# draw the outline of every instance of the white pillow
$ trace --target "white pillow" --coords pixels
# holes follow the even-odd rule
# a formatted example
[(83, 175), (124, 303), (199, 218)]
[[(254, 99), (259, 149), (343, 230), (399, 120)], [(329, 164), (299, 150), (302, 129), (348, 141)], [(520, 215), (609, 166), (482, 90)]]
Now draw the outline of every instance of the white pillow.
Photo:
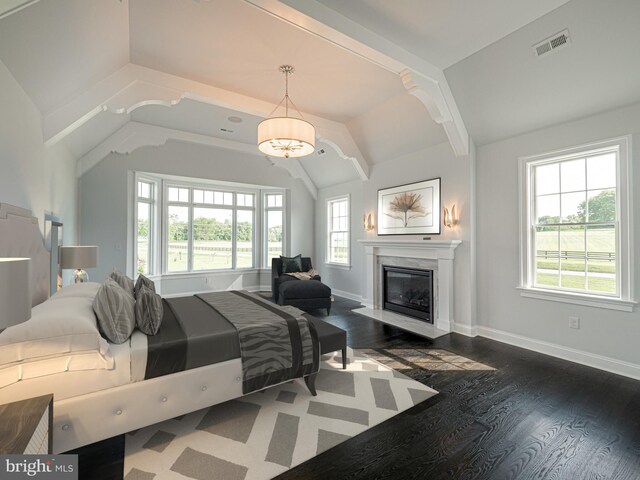
[(109, 352), (109, 346), (106, 340), (99, 334), (96, 318), (92, 308), (93, 298), (89, 296), (60, 296), (56, 293), (56, 298), (45, 301), (32, 309), (32, 315), (30, 320), (8, 328), (0, 333), (0, 367), (21, 362), (27, 362), (44, 357), (67, 355), (77, 352), (94, 352), (106, 357)]
[(49, 298), (50, 300), (54, 300), (71, 297), (86, 297), (94, 299), (101, 284), (96, 282), (88, 282), (84, 283), (73, 284), (65, 287), (59, 290)]

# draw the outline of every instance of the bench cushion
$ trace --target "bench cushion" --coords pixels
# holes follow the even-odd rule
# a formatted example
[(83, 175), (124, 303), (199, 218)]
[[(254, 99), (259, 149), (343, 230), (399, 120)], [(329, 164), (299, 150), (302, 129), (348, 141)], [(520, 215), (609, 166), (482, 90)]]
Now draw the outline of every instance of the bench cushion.
[(329, 298), (331, 295), (331, 288), (317, 280), (296, 280), (294, 281), (285, 281), (279, 285), (279, 294), (281, 301), (301, 299)]
[(315, 326), (320, 344), (321, 354), (329, 353), (346, 348), (346, 331), (311, 315), (306, 314), (305, 317)]

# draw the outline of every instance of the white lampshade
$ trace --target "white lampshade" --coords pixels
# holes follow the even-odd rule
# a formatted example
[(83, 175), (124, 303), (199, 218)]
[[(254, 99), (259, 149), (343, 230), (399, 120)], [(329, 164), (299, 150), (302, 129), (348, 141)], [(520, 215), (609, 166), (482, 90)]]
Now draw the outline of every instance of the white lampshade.
[(4, 329), (22, 322), (28, 320), (31, 316), (32, 297), (30, 275), (30, 258), (0, 258), (0, 329)]
[(98, 246), (62, 246), (60, 249), (60, 266), (64, 269), (75, 269), (94, 268), (97, 266), (98, 250)]
[(300, 157), (308, 155), (314, 151), (315, 147), (315, 129), (312, 124), (301, 119), (290, 117), (274, 117), (263, 120), (258, 126), (258, 147), (260, 151), (269, 156), (282, 157)]

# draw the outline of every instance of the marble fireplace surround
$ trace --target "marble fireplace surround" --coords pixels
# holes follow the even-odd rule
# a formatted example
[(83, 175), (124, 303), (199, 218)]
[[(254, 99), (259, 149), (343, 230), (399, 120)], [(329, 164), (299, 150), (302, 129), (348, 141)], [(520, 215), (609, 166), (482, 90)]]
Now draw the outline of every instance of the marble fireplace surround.
[[(365, 306), (364, 310), (369, 311), (370, 316), (380, 321), (400, 326), (404, 321), (409, 329), (415, 325), (419, 330), (422, 324), (435, 329), (441, 333), (448, 333), (452, 331), (454, 290), (453, 273), (454, 251), (462, 241), (458, 240), (441, 241), (437, 240), (408, 240), (367, 239), (358, 241), (364, 246), (365, 254), (365, 289), (362, 302)], [(433, 270), (434, 286), (434, 299), (435, 317), (433, 327), (425, 322), (384, 310), (382, 306), (382, 265), (410, 267)]]

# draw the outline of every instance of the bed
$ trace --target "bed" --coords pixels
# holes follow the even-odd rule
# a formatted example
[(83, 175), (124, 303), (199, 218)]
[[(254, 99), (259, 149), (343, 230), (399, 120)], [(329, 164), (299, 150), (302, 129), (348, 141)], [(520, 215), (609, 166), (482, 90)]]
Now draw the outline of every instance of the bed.
[[(54, 393), (53, 453), (63, 452), (222, 402), (295, 378), (304, 378), (311, 394), (315, 394), (313, 383), (319, 367), (319, 346), (314, 327), (290, 307), (278, 307), (248, 292), (218, 292), (195, 297), (165, 299), (165, 315), (159, 333), (151, 337), (137, 330), (122, 344), (107, 343), (92, 324), (92, 304), (100, 283), (67, 286), (48, 299), (50, 262), (37, 222), (29, 211), (0, 203), (0, 256), (22, 256), (31, 258), (33, 302), (32, 319), (0, 332), (0, 404), (48, 393)], [(287, 374), (248, 375), (249, 370), (241, 328), (226, 321), (241, 321), (249, 315), (264, 315), (279, 317), (291, 334), (291, 363), (280, 368)], [(272, 363), (279, 356), (267, 357), (264, 350), (255, 356)], [(294, 322), (302, 333), (294, 334)]]

